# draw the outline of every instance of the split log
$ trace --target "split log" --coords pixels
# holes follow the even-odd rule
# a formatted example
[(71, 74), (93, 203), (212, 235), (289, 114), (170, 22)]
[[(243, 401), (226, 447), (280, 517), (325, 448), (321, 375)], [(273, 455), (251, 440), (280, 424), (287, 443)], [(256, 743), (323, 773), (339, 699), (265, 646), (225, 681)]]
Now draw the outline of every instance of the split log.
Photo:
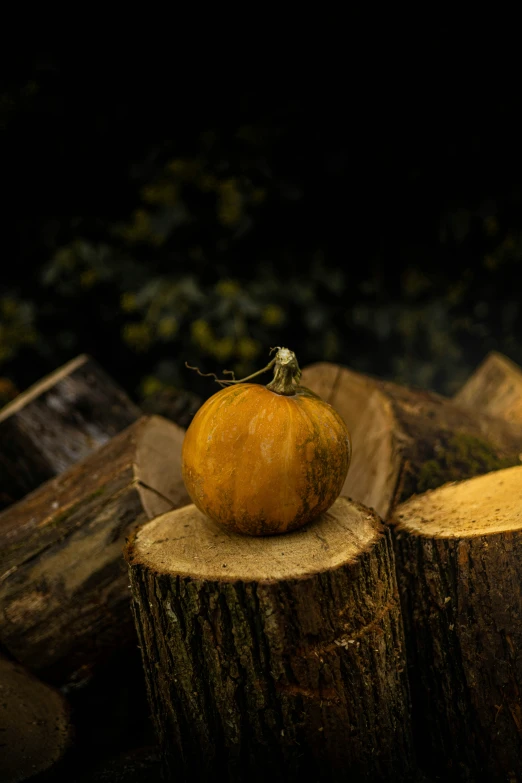
[(280, 781), (406, 780), (411, 770), (411, 739), (402, 627), (389, 533), (373, 512), (343, 497), (315, 522), (289, 535), (249, 538), (219, 528), (192, 505), (160, 516), (139, 529), (126, 546), (136, 625), (140, 640), (151, 708), (168, 780), (191, 781)]
[(136, 526), (168, 510), (190, 502), (181, 478), (181, 452), (183, 431), (171, 422), (157, 417), (143, 418), (82, 461), (0, 514), (0, 640), (12, 656), (54, 684), (63, 685), (84, 679), (116, 649), (133, 642), (135, 638), (130, 606), (128, 583), (122, 551), (126, 538)]
[(138, 419), (141, 414), (139, 409), (101, 368), (89, 356), (81, 355), (18, 396), (0, 411), (0, 509), (21, 498), (46, 481), (63, 472)]
[(68, 708), (65, 700), (58, 691), (41, 682), (19, 665), (0, 656), (0, 780), (4, 783), (20, 783), (48, 770), (57, 769), (71, 743), (72, 733)]
[(413, 495), (440, 486), (446, 482), (463, 479), (486, 472), (520, 464), (522, 452), (522, 423), (508, 422), (483, 412), (477, 414), (434, 392), (407, 388), (391, 382), (379, 380), (330, 363), (319, 363), (304, 369), (301, 382), (329, 402), (344, 419), (351, 433), (353, 449), (352, 461), (342, 493), (376, 510), (386, 520), (395, 506)]
[(505, 356), (496, 352), (491, 352), (454, 397), (455, 402), (476, 412), (485, 412), (491, 415), (516, 423), (522, 423), (522, 369)]
[(407, 642), (414, 725), (419, 758), (425, 760), (429, 770), (437, 770), (442, 780), (483, 781), (522, 781), (522, 587), (522, 470), (520, 466), (448, 485), (410, 500), (398, 508), (394, 516), (397, 567)]

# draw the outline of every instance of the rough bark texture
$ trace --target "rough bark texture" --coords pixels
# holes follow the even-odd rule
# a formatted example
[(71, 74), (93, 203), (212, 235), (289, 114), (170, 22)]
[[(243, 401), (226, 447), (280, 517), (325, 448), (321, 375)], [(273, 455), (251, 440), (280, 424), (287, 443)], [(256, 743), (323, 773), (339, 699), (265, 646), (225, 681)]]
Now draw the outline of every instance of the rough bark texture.
[(387, 519), (394, 507), (411, 496), (456, 480), (519, 464), (522, 452), (522, 423), (508, 422), (484, 412), (477, 413), (433, 392), (406, 388), (393, 383), (371, 378), (333, 364), (321, 363), (304, 369), (301, 383), (321, 396), (335, 408), (344, 419), (352, 435), (353, 455), (343, 493), (376, 510), (382, 518)]
[(456, 403), (478, 413), (483, 412), (518, 424), (522, 423), (522, 372), (521, 368), (505, 356), (496, 352), (491, 352), (454, 397)]
[(287, 781), (406, 780), (411, 772), (411, 740), (402, 630), (389, 533), (367, 509), (342, 498), (316, 522), (294, 533), (267, 538), (248, 538), (219, 529), (192, 506), (165, 515), (141, 528), (126, 547), (135, 618), (141, 645), (150, 703), (168, 780), (187, 781)]
[[(522, 658), (519, 653), (522, 648), (522, 466), (439, 489), (413, 500), (396, 509), (394, 533), (397, 570), (408, 649), (408, 663), (417, 754), (429, 772), (437, 772), (438, 779), (490, 783), (494, 781), (522, 781)], [(499, 492), (511, 497), (510, 514), (505, 514), (506, 505)], [(457, 502), (462, 489), (467, 491), (463, 503)]]
[(140, 417), (140, 410), (102, 369), (89, 357), (81, 355), (17, 397), (0, 411), (0, 509), (19, 499), (83, 458)]
[(181, 450), (183, 431), (172, 423), (157, 417), (144, 417), (85, 460), (41, 487), (0, 515), (0, 640), (15, 658), (54, 683), (62, 685), (90, 677), (93, 669), (117, 648), (127, 645), (135, 638), (130, 610), (128, 583), (122, 551), (126, 538), (136, 526), (159, 513), (189, 502), (181, 478)]
[(70, 744), (72, 735), (68, 708), (64, 699), (58, 692), (38, 680), (21, 666), (0, 656), (0, 780), (4, 783), (19, 783), (52, 768), (56, 769)]

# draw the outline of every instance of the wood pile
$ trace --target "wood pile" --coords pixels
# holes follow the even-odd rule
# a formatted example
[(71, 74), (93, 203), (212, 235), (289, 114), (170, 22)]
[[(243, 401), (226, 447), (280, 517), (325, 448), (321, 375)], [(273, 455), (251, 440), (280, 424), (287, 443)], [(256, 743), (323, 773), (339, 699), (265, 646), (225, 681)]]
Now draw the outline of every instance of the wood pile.
[(192, 505), (181, 476), (183, 433), (197, 407), (192, 400), (162, 401), (161, 413), (140, 410), (94, 360), (82, 355), (20, 395), (0, 411), (0, 741), (0, 781), (26, 781), (150, 780), (185, 781), (437, 781), (522, 781), (522, 371), (504, 356), (490, 354), (452, 400), (428, 391), (408, 388), (325, 362), (305, 368), (301, 382), (332, 405), (344, 419), (352, 435), (353, 459), (341, 496), (320, 519), (288, 535), (252, 538), (220, 529)]

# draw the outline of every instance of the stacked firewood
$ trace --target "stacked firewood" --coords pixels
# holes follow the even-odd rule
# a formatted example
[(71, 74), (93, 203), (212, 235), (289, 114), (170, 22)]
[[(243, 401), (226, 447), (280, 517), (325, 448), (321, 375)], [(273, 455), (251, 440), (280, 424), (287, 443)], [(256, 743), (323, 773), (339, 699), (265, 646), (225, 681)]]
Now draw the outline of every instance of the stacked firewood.
[(522, 586), (522, 371), (505, 357), (491, 353), (454, 398), (401, 386), (325, 362), (305, 368), (302, 382), (338, 410), (352, 434), (353, 457), (342, 495), (320, 520), (291, 535), (255, 539), (219, 531), (192, 505), (181, 478), (181, 442), (198, 402), (164, 405), (160, 414), (140, 410), (94, 360), (82, 355), (16, 398), (0, 411), (0, 698), (0, 782), (9, 783), (35, 778), (49, 781), (142, 780), (190, 780), (301, 780), (307, 770), (315, 780), (522, 780)]

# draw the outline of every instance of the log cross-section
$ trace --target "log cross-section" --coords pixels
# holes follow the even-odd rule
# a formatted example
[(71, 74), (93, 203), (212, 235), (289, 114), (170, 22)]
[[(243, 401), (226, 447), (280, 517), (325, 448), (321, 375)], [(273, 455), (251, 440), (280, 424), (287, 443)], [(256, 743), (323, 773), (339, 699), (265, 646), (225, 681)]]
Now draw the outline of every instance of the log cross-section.
[(487, 413), (513, 423), (522, 423), (522, 369), (507, 357), (497, 352), (491, 352), (479, 366), (454, 397), (456, 403), (473, 411), (478, 414)]
[[(4, 783), (22, 783), (38, 775), (40, 780), (57, 780), (58, 771), (71, 744), (73, 735), (68, 706), (62, 695), (56, 690), (41, 682), (18, 664), (0, 655), (0, 780)], [(49, 776), (39, 777), (48, 771)]]

